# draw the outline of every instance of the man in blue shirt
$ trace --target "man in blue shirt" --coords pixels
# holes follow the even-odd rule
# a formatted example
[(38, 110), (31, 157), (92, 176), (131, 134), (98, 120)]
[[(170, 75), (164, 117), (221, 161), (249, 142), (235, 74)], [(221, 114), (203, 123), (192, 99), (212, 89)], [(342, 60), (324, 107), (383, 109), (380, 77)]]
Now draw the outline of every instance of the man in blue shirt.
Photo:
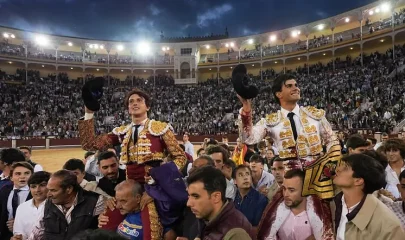
[(257, 227), (260, 221), (263, 212), (266, 207), (268, 202), (267, 198), (252, 187), (252, 174), (251, 170), (248, 166), (244, 165), (239, 165), (235, 170), (233, 175), (234, 181), (237, 186), (237, 191), (234, 203), (235, 203), (235, 208), (242, 212), (252, 225), (255, 229)]

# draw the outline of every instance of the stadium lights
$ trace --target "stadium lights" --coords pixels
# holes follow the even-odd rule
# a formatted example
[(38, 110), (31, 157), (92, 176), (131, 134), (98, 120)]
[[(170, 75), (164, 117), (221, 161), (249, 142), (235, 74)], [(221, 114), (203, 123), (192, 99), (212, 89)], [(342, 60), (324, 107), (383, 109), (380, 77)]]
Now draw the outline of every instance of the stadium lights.
[(137, 49), (140, 54), (145, 55), (149, 54), (151, 50), (150, 44), (146, 42), (141, 42), (139, 43), (138, 44)]
[(271, 37), (270, 35), (270, 41), (273, 41), (273, 43), (276, 39), (276, 35), (272, 35)]
[(117, 48), (118, 51), (120, 51), (124, 50), (124, 46), (122, 45), (118, 45)]
[(162, 47), (162, 51), (169, 51), (171, 49), (168, 47)]
[(44, 65), (42, 65), (42, 68), (44, 68)]
[(298, 58), (299, 61), (301, 58)]
[(49, 39), (42, 35), (38, 35), (35, 39), (36, 43), (41, 46), (45, 46), (49, 43)]
[(293, 31), (291, 34), (292, 37), (297, 37), (300, 33), (300, 31)]
[(94, 48), (97, 49), (99, 48), (99, 45), (98, 44), (94, 44)]
[(254, 40), (253, 39), (249, 39), (248, 42), (248, 44), (253, 44), (254, 42)]
[(100, 49), (104, 49), (104, 45), (100, 45)]
[(325, 54), (327, 53), (323, 53), (323, 56), (327, 55)]
[(351, 47), (350, 50), (353, 50), (353, 47)]
[(92, 49), (93, 47), (92, 43), (89, 47)]
[(170, 71), (166, 70), (166, 74), (167, 73)]
[(275, 61), (274, 63), (277, 64), (279, 62)]
[(232, 41), (230, 44), (231, 47), (234, 47), (234, 43)]
[(5, 38), (9, 38), (9, 34), (7, 33), (3, 33), (3, 37)]
[(254, 64), (252, 64), (252, 67), (254, 67)]
[(381, 39), (380, 42), (383, 43), (384, 41), (384, 39)]
[(350, 18), (346, 17), (345, 20), (346, 23), (349, 23), (350, 22)]
[(391, 7), (389, 3), (383, 3), (381, 6), (381, 10), (384, 12), (388, 12), (389, 11)]
[(14, 36), (16, 35), (12, 34), (9, 36), (14, 39), (16, 37)]
[(68, 42), (68, 46), (71, 46), (69, 47), (73, 46), (73, 43), (72, 42)]
[(370, 16), (374, 14), (374, 11), (372, 9), (370, 12), (369, 10), (369, 14)]
[(206, 45), (206, 49), (210, 49), (210, 45)]
[(208, 70), (211, 71), (211, 68)]
[(121, 70), (122, 73), (124, 70)]
[(227, 44), (226, 42), (225, 47), (227, 47), (228, 49), (229, 45), (228, 42)]
[(73, 67), (69, 68), (72, 70), (73, 70)]
[(380, 8), (377, 7), (375, 10), (376, 13), (379, 13), (380, 12)]
[(12, 62), (10, 61), (7, 63), (12, 64)]
[(144, 70), (144, 73), (146, 73), (146, 70)]
[(324, 24), (319, 24), (317, 27), (319, 31), (320, 29), (320, 31), (324, 29), (325, 25)]
[(95, 69), (98, 71), (99, 71), (99, 69)]

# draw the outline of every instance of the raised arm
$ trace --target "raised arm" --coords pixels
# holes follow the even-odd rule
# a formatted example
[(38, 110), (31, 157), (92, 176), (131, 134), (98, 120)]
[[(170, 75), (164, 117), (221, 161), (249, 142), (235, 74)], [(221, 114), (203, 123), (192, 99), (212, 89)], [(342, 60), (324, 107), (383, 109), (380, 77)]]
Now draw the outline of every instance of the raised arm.
[(262, 119), (254, 126), (252, 120), (252, 113), (251, 100), (245, 99), (237, 95), (243, 106), (240, 110), (238, 119), (239, 135), (242, 142), (248, 145), (252, 145), (257, 143), (261, 141), (265, 137), (267, 132), (264, 118)]
[(93, 119), (94, 113), (88, 113), (86, 108), (86, 112), (84, 120), (79, 120), (78, 125), (79, 135), (82, 148), (87, 151), (93, 151), (98, 150), (102, 151), (119, 144), (118, 136), (111, 133), (107, 134), (95, 135), (94, 118)]

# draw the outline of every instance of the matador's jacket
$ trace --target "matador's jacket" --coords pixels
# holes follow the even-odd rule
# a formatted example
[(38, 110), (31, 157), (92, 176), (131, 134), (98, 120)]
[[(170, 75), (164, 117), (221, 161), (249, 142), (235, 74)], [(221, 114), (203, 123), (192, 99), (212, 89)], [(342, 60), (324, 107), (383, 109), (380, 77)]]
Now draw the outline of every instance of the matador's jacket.
[[(307, 197), (307, 212), (314, 235), (316, 239), (334, 239), (333, 233), (331, 213), (327, 199), (332, 199), (334, 195), (334, 187), (331, 178), (331, 172), (333, 172), (339, 163), (341, 158), (340, 145), (328, 121), (326, 120), (324, 111), (313, 107), (299, 107), (297, 104), (293, 111), (298, 120), (294, 119), (297, 129), (297, 138), (295, 141), (291, 123), (287, 116), (289, 111), (282, 109), (275, 113), (270, 114), (263, 118), (254, 126), (252, 122), (252, 113), (246, 113), (241, 108), (238, 122), (239, 126), (239, 133), (242, 140), (245, 144), (252, 145), (261, 141), (266, 135), (270, 135), (279, 151), (279, 157), (283, 159), (286, 170), (299, 168), (305, 170), (305, 176), (302, 194)], [(277, 233), (284, 221), (288, 216), (290, 210), (284, 205), (282, 190), (279, 190), (265, 210), (258, 228), (258, 240), (262, 240), (277, 239)], [(323, 145), (326, 146), (327, 153), (321, 157), (323, 150)]]
[[(80, 140), (83, 150), (92, 151), (98, 150), (102, 151), (114, 146), (121, 145), (120, 164), (126, 164), (126, 169), (127, 179), (133, 179), (141, 184), (145, 183), (145, 175), (150, 174), (155, 181), (155, 185), (150, 187), (153, 189), (159, 188), (163, 197), (152, 196), (156, 202), (148, 204), (148, 214), (151, 221), (144, 221), (150, 223), (151, 235), (151, 240), (161, 239), (163, 234), (163, 228), (168, 224), (162, 223), (161, 217), (165, 214), (164, 210), (170, 209), (167, 205), (174, 205), (179, 206), (178, 201), (187, 201), (187, 193), (184, 186), (180, 186), (180, 190), (175, 189), (185, 182), (181, 181), (181, 175), (178, 170), (183, 168), (187, 161), (184, 152), (178, 144), (171, 127), (168, 123), (147, 119), (144, 123), (143, 129), (138, 135), (138, 139), (135, 145), (133, 139), (134, 123), (114, 128), (113, 131), (107, 134), (95, 135), (94, 118), (87, 120), (79, 120), (78, 124)], [(168, 154), (172, 154), (173, 162), (157, 167), (156, 166), (152, 169), (147, 164), (156, 160), (163, 160)], [(177, 192), (176, 199), (170, 199), (165, 192)], [(160, 202), (161, 199), (165, 200), (169, 199), (170, 202)], [(166, 209), (158, 209), (161, 207), (166, 207)], [(175, 220), (170, 219), (170, 224)], [(174, 194), (169, 194), (171, 198)], [(167, 189), (171, 187), (175, 188), (173, 189)], [(171, 173), (165, 172), (167, 170)]]

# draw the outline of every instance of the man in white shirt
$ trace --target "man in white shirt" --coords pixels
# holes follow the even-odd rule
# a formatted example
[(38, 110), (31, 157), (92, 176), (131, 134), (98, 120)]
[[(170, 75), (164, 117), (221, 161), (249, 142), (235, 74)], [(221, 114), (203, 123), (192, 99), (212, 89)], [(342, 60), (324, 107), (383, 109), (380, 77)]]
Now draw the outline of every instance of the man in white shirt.
[(396, 199), (400, 198), (400, 194), (398, 190), (397, 185), (400, 183), (398, 178), (401, 172), (405, 170), (405, 142), (400, 139), (388, 139), (384, 144), (384, 148), (388, 161), (388, 165), (385, 170), (386, 174), (386, 180), (387, 184), (385, 189), (392, 193), (392, 194)]
[(405, 239), (405, 234), (397, 217), (380, 201), (372, 195), (373, 192), (382, 188), (385, 184), (385, 176), (383, 166), (375, 159), (364, 154), (353, 154), (343, 158), (341, 163), (337, 170), (333, 182), (343, 191), (335, 196), (334, 201), (336, 205), (335, 218), (335, 232), (337, 240), (352, 239), (385, 239), (396, 240)]
[(29, 188), (28, 183), (29, 178), (33, 173), (33, 167), (29, 163), (24, 161), (25, 162), (17, 162), (12, 165), (10, 172), (11, 180), (13, 184), (9, 184), (2, 187), (0, 191), (0, 239), (10, 239), (13, 235), (13, 227), (17, 209), (19, 205), (32, 198)]
[(185, 152), (187, 153), (193, 157), (194, 157), (194, 148), (193, 144), (189, 141), (189, 135), (188, 133), (184, 133), (183, 137), (183, 141), (185, 148)]
[(34, 172), (43, 171), (43, 167), (39, 164), (35, 162), (34, 163), (31, 159), (32, 152), (32, 148), (27, 146), (20, 146), (19, 148), (23, 153), (25, 157), (26, 161), (32, 165), (34, 169)]
[(38, 218), (40, 212), (43, 211), (44, 204), (47, 197), (48, 190), (47, 187), (47, 183), (50, 177), (50, 173), (44, 171), (40, 171), (33, 174), (28, 181), (28, 185), (30, 189), (31, 194), (33, 198), (23, 203), (18, 207), (14, 223), (13, 231), (14, 235), (10, 240), (26, 240), (30, 234)]
[(381, 138), (381, 142), (377, 143), (374, 147), (374, 150), (376, 150), (380, 147), (389, 139), (389, 135), (388, 134), (384, 132), (383, 134), (382, 132)]

